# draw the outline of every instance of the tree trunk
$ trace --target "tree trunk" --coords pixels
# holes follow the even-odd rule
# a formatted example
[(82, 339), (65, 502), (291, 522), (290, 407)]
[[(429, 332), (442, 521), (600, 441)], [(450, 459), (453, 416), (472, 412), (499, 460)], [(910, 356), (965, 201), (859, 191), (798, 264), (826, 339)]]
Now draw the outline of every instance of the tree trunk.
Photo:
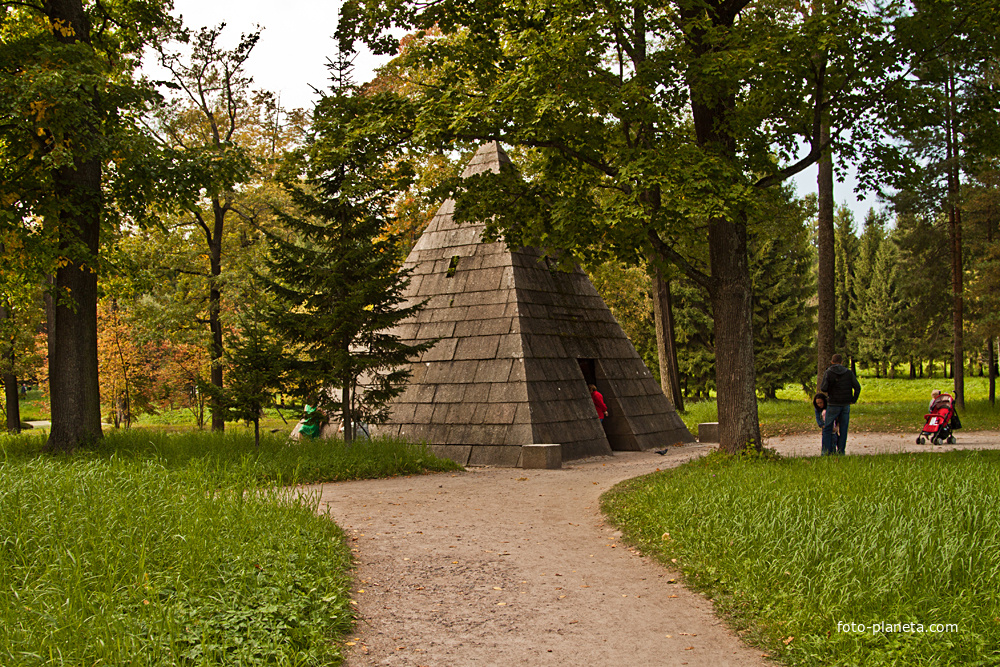
[(959, 155), (959, 135), (957, 124), (955, 81), (952, 75), (946, 82), (948, 101), (948, 115), (946, 129), (946, 152), (948, 163), (948, 209), (952, 279), (953, 313), (953, 364), (955, 408), (964, 410), (964, 352), (963, 339), (964, 317), (961, 211), (959, 203), (961, 183), (958, 163)]
[(997, 369), (996, 347), (997, 340), (991, 337), (988, 341), (988, 352), (987, 356), (989, 384), (989, 402), (991, 406), (995, 406), (995, 396)]
[(345, 378), (342, 390), (342, 413), (343, 435), (345, 443), (351, 443), (354, 439), (354, 430), (353, 417), (351, 409), (351, 385), (350, 380)]
[[(14, 367), (16, 356), (12, 341), (12, 345), (5, 360), (6, 372), (1, 375), (5, 391), (6, 415), (6, 430), (11, 433), (20, 433), (20, 418), (19, 389)], [(0, 321), (5, 320), (9, 317), (7, 308), (0, 304)], [(4, 248), (0, 243), (0, 252)]]
[[(70, 452), (80, 445), (102, 438), (98, 373), (97, 336), (97, 264), (102, 207), (102, 167), (99, 157), (92, 156), (54, 171), (52, 191), (54, 200), (62, 206), (47, 225), (57, 230), (61, 260), (55, 276), (55, 298), (49, 323), (49, 379), (51, 414), (51, 428), (45, 449), (51, 452)], [(90, 27), (80, 0), (47, 0), (43, 9), (54, 26), (68, 26), (70, 30), (54, 29), (55, 38), (65, 44), (90, 43)], [(100, 131), (94, 127), (80, 127), (74, 145), (85, 146), (97, 143)], [(97, 107), (97, 99), (80, 100), (85, 104)], [(94, 94), (81, 91), (80, 95)]]
[[(709, 261), (711, 274), (708, 284), (713, 309), (715, 344), (717, 400), (719, 426), (720, 448), (733, 453), (751, 448), (759, 451), (762, 447), (756, 394), (752, 324), (752, 287), (749, 270), (749, 255), (745, 212), (733, 212), (729, 215), (711, 217), (708, 222)], [(727, 121), (736, 105), (734, 92), (699, 78), (698, 65), (694, 63), (688, 73), (692, 118), (698, 146), (713, 155), (736, 162), (738, 150), (735, 140), (726, 131)], [(705, 4), (697, 3), (680, 7), (681, 18), (686, 28), (685, 39), (696, 60), (718, 57), (713, 53), (735, 22), (741, 4), (714, 0)]]
[(670, 283), (663, 279), (661, 271), (657, 268), (652, 269), (653, 304), (661, 387), (664, 394), (676, 410), (684, 411), (684, 404), (680, 384), (670, 289)]
[[(834, 353), (836, 321), (835, 278), (834, 190), (832, 156), (827, 150), (818, 163), (817, 189), (818, 193), (817, 239), (818, 251), (817, 382), (818, 387)], [(824, 143), (829, 141), (829, 123), (823, 123), (821, 131), (821, 138)]]
[[(97, 334), (97, 273), (93, 269), (99, 247), (101, 195), (101, 166), (98, 160), (92, 159), (73, 170), (69, 168), (58, 171), (56, 179), (56, 197), (70, 204), (62, 212), (58, 224), (61, 251), (66, 257), (66, 263), (57, 270), (55, 280), (55, 303), (49, 329), (51, 356), (49, 360), (49, 386), (52, 425), (45, 449), (52, 452), (70, 452), (80, 445), (102, 438), (98, 373)], [(80, 256), (82, 246), (90, 257)]]
[(719, 423), (720, 449), (734, 453), (747, 449), (762, 450), (755, 383), (755, 373), (752, 328), (752, 292), (748, 262), (748, 246), (746, 224), (718, 217), (709, 222), (709, 253), (714, 287), (710, 292), (713, 310), (715, 343), (717, 400)]
[[(9, 433), (20, 433), (20, 423), (21, 425), (19, 398), (19, 390), (17, 378), (14, 373), (4, 373), (2, 378), (5, 392), (6, 410), (6, 428)], [(9, 360), (13, 363), (13, 354)]]
[(221, 269), (222, 241), (225, 212), (217, 197), (213, 197), (214, 230), (209, 240), (210, 269), (211, 273), (209, 299), (209, 321), (211, 336), (210, 350), (211, 370), (211, 382), (214, 388), (211, 398), (212, 431), (222, 432), (225, 428), (225, 418), (222, 393), (224, 384), (224, 351), (223, 330), (221, 320)]

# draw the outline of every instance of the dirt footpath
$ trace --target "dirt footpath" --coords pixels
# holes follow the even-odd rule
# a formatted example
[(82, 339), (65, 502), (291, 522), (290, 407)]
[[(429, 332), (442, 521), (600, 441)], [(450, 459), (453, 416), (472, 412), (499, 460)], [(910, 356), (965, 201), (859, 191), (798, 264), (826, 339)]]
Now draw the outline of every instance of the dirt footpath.
[[(680, 585), (678, 575), (619, 543), (619, 533), (603, 523), (598, 497), (617, 482), (678, 464), (711, 450), (711, 445), (673, 447), (665, 457), (652, 452), (632, 452), (568, 463), (558, 472), (476, 467), (464, 472), (321, 485), (321, 508), (346, 530), (358, 562), (355, 595), (359, 619), (347, 653), (347, 665), (427, 666), (502, 665), (560, 666), (629, 664), (635, 666), (706, 665), (767, 665), (760, 649), (745, 646), (713, 613), (712, 604)], [(847, 454), (933, 449), (915, 445), (913, 435), (851, 433)], [(812, 434), (774, 438), (767, 443), (786, 455), (813, 455), (819, 452), (819, 435)], [(959, 445), (936, 449), (1000, 448), (1000, 432), (960, 434)]]

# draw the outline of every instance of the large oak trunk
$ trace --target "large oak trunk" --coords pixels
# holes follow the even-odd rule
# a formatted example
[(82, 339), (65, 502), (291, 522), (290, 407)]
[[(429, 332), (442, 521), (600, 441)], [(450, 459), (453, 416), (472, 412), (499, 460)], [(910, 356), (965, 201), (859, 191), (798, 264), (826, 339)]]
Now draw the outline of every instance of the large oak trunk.
[[(46, 451), (67, 452), (102, 437), (98, 372), (97, 337), (97, 265), (102, 207), (101, 160), (92, 155), (53, 173), (53, 197), (60, 209), (47, 224), (58, 229), (61, 263), (54, 277), (55, 298), (49, 309), (49, 382), (52, 425), (46, 447)], [(54, 26), (70, 26), (72, 30), (54, 30), (55, 39), (68, 44), (90, 41), (90, 27), (80, 0), (47, 0), (43, 9)], [(79, 147), (93, 144), (100, 132), (97, 127), (83, 126), (78, 129), (80, 137), (74, 144)], [(98, 100), (92, 97), (84, 102), (97, 108)]]
[(717, 400), (719, 424), (720, 448), (733, 454), (749, 448), (760, 450), (762, 446), (756, 397), (752, 321), (752, 290), (748, 262), (748, 243), (745, 223), (716, 218), (709, 223), (709, 249), (713, 283), (713, 288), (710, 292), (713, 310), (715, 344)]
[(3, 383), (5, 392), (6, 410), (6, 428), (9, 433), (19, 433), (21, 421), (20, 418), (19, 391), (17, 377), (12, 373), (5, 373), (3, 376)]
[(209, 296), (209, 321), (211, 336), (210, 350), (211, 370), (211, 382), (215, 390), (211, 399), (212, 430), (220, 432), (225, 429), (225, 414), (222, 394), (224, 386), (224, 350), (223, 329), (221, 319), (221, 271), (222, 241), (225, 209), (217, 198), (213, 198), (213, 214), (214, 222), (213, 233), (209, 238), (211, 282)]
[(60, 248), (66, 263), (57, 270), (55, 277), (55, 300), (49, 330), (50, 341), (49, 382), (52, 426), (46, 446), (47, 451), (68, 452), (102, 437), (98, 372), (97, 335), (97, 310), (98, 282), (95, 267), (99, 243), (101, 198), (101, 165), (97, 159), (92, 159), (74, 169), (61, 170), (57, 175), (55, 193), (66, 205), (58, 222), (60, 234)]
[[(9, 371), (3, 374), (2, 378), (5, 394), (6, 416), (6, 427), (8, 432), (15, 433), (20, 433), (20, 419), (19, 390), (17, 378), (14, 373), (15, 353), (13, 345), (4, 361)], [(12, 316), (4, 306), (0, 305), (0, 321)], [(0, 251), (4, 246), (0, 244)]]

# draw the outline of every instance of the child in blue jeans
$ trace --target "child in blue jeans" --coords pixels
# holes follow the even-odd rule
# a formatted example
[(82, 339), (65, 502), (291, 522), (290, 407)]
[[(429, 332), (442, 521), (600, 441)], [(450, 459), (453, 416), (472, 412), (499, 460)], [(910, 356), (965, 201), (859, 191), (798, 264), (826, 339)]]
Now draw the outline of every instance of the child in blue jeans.
[[(813, 404), (815, 412), (815, 416), (818, 426), (822, 428), (824, 426), (825, 420), (827, 401), (827, 395), (821, 392), (814, 395)], [(835, 422), (833, 426), (833, 431), (835, 435), (839, 436), (839, 423)]]

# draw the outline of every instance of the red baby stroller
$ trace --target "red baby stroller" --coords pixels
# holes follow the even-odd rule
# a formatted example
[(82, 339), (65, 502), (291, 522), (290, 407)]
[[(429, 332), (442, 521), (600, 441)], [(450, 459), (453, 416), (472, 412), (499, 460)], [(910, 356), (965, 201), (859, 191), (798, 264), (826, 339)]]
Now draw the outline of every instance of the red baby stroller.
[(955, 444), (956, 440), (952, 431), (962, 427), (954, 408), (952, 396), (946, 393), (942, 393), (931, 404), (928, 412), (925, 416), (925, 424), (921, 433), (916, 440), (916, 444), (924, 444), (929, 436), (931, 443), (935, 445), (948, 444)]

